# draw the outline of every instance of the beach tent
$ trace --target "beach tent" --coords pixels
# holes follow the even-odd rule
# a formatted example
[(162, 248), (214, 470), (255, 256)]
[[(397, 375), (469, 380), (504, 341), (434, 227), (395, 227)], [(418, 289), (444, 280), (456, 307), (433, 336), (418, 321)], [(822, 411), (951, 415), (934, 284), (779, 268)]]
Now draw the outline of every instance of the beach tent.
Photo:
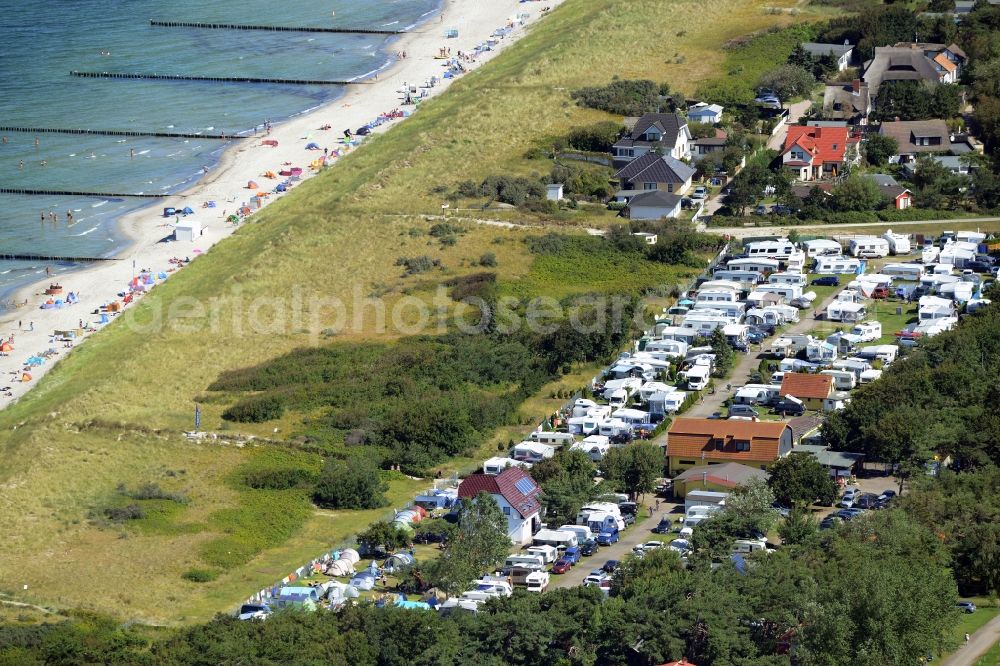
[(246, 184), (246, 189), (257, 189), (260, 187), (259, 186), (255, 181), (251, 180)]
[(166, 280), (168, 275), (164, 272), (159, 272), (157, 275), (157, 279), (162, 280)]
[(194, 213), (194, 210), (190, 207), (185, 207), (182, 212), (185, 215), (189, 215)]
[(8, 353), (14, 350), (13, 345), (8, 341), (0, 342), (0, 352)]
[(109, 318), (107, 314), (103, 313), (99, 315), (99, 318), (97, 323), (102, 324), (106, 324), (110, 322)]
[(284, 192), (287, 190), (287, 186), (283, 183), (276, 185), (275, 191), (278, 192)]
[(32, 375), (28, 373), (23, 373), (21, 377), (21, 381), (23, 382), (27, 382), (32, 380)]
[(177, 210), (173, 207), (165, 207), (163, 210), (163, 217), (170, 217), (175, 215)]
[(38, 356), (31, 356), (26, 360), (25, 365), (32, 366), (38, 366), (44, 364), (44, 359)]
[(69, 303), (77, 303), (79, 299), (78, 298), (74, 292), (70, 292), (67, 297), (66, 302)]
[(303, 173), (303, 169), (300, 167), (292, 167), (290, 170), (290, 174), (288, 175), (300, 175)]
[[(201, 234), (201, 227), (199, 222), (195, 220), (190, 220), (176, 225), (174, 233), (174, 240), (180, 241), (194, 242), (197, 237)], [(151, 281), (147, 281), (147, 284), (151, 284)]]
[(320, 150), (320, 148), (317, 143), (313, 142), (311, 142), (307, 144), (305, 148), (308, 150)]

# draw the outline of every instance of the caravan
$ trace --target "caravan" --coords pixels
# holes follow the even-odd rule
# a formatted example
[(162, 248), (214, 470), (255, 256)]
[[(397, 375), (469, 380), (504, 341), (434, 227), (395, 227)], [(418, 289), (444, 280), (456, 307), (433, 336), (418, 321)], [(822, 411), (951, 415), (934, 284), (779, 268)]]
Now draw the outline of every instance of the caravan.
[(786, 302), (801, 297), (803, 293), (803, 288), (800, 284), (780, 283), (771, 283), (758, 286), (753, 293), (767, 293), (776, 294), (782, 296)]
[(783, 272), (775, 273), (768, 276), (768, 282), (772, 284), (781, 284), (805, 286), (807, 284), (806, 275), (801, 273)]
[(849, 254), (855, 257), (864, 258), (880, 258), (888, 256), (889, 252), (889, 243), (886, 239), (870, 236), (863, 236), (850, 239), (849, 244)]
[(717, 280), (721, 280), (734, 281), (740, 283), (743, 287), (748, 288), (760, 282), (762, 277), (761, 273), (757, 271), (724, 268), (714, 270), (713, 277)]
[(904, 255), (911, 253), (911, 244), (908, 236), (894, 233), (890, 228), (881, 236), (888, 243), (889, 251), (892, 255)]
[(881, 273), (903, 280), (918, 282), (923, 274), (924, 269), (923, 265), (910, 263), (888, 263), (882, 267)]
[(802, 242), (806, 255), (811, 258), (832, 255), (836, 256), (842, 254), (842, 247), (838, 242), (828, 239), (811, 239)]
[(794, 244), (786, 238), (779, 238), (774, 240), (769, 240), (745, 243), (745, 251), (748, 256), (753, 258), (760, 257), (765, 257), (780, 260), (786, 260), (796, 249)]
[(839, 256), (818, 256), (816, 259), (813, 273), (824, 275), (849, 274), (856, 274), (861, 272), (862, 261), (856, 258)]
[(556, 447), (560, 447), (566, 445), (571, 445), (575, 442), (575, 438), (572, 434), (559, 432), (532, 431), (529, 436), (529, 440)]

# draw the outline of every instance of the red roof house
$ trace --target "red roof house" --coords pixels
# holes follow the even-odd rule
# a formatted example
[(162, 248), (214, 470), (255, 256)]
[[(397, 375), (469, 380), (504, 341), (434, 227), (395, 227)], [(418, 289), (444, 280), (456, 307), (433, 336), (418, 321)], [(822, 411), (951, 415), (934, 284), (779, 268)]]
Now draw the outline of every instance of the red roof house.
[(493, 475), (478, 473), (466, 477), (458, 487), (458, 497), (462, 500), (471, 500), (482, 492), (490, 494), (500, 507), (508, 522), (508, 533), (513, 543), (523, 545), (531, 542), (532, 535), (540, 524), (539, 513), (542, 504), (538, 498), (541, 489), (531, 476), (519, 467), (513, 466), (505, 469), (499, 474)]
[(788, 127), (782, 154), (783, 166), (795, 172), (797, 180), (806, 181), (836, 176), (846, 164), (857, 162), (859, 137), (851, 134), (847, 127), (820, 127), (793, 125)]

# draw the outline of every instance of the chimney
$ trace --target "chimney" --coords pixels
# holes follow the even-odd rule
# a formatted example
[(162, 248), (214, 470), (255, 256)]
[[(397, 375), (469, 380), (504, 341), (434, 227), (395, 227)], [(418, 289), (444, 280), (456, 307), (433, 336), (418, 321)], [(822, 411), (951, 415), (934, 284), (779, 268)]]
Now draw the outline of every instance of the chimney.
[(853, 79), (851, 84), (852, 88), (852, 95), (859, 95), (861, 88), (861, 79)]
[(819, 139), (822, 135), (822, 127), (818, 126), (814, 128), (814, 135), (816, 139)]

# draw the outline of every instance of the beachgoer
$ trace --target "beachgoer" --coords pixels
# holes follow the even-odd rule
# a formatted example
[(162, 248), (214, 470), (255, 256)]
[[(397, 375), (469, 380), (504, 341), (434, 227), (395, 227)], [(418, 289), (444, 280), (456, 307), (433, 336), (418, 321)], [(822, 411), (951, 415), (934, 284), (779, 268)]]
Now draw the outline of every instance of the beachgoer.
[(67, 210), (66, 216), (67, 218), (67, 222), (70, 223), (73, 221), (73, 215), (72, 210)]
[(34, 327), (33, 322), (29, 322), (29, 331), (33, 331), (34, 329)]
[(40, 141), (38, 137), (37, 136), (34, 140), (34, 144), (37, 149), (40, 145)]
[(43, 167), (47, 165), (47, 161), (46, 160), (42, 160), (40, 163), (40, 166), (44, 166)]
[(20, 330), (23, 328), (22, 321), (23, 320), (19, 320), (18, 325), (18, 329)]
[(42, 211), (41, 214), (41, 222), (44, 223), (46, 219), (46, 215), (44, 211)]
[(969, 633), (965, 633), (965, 643), (969, 643), (971, 638)]
[(135, 153), (134, 148), (130, 148), (130, 159), (134, 159)]
[(7, 144), (8, 142), (8, 137), (4, 136), (2, 138), (2, 142), (3, 144)]
[(51, 269), (50, 267), (46, 267), (46, 271), (47, 277), (50, 276), (51, 276)]
[(24, 162), (25, 161), (21, 160), (19, 162), (19, 169), (23, 170), (24, 166)]

